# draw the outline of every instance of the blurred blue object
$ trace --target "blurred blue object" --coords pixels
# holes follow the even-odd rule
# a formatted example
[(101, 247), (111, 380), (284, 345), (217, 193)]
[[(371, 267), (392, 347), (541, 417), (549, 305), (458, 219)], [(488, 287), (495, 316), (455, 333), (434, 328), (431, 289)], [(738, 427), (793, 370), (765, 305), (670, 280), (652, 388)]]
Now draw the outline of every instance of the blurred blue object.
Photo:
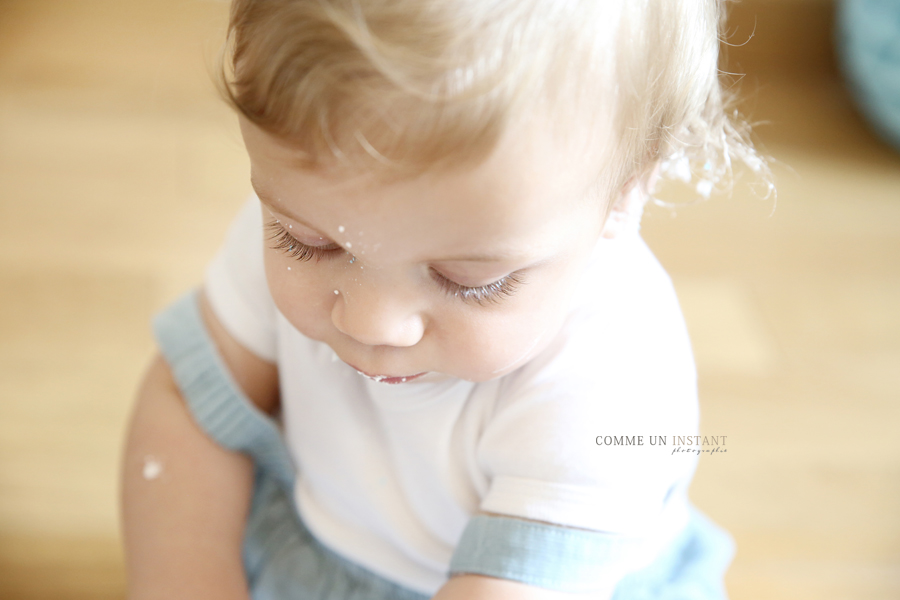
[(877, 133), (895, 148), (900, 149), (900, 0), (840, 0), (838, 4), (837, 27), (837, 49), (843, 71), (860, 108)]

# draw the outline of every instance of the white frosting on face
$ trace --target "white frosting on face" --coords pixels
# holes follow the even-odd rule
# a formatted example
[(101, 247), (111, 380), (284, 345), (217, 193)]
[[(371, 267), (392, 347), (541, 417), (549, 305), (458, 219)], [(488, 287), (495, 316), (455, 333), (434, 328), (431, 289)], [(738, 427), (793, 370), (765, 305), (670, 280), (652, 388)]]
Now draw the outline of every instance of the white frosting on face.
[(163, 471), (163, 465), (160, 460), (150, 455), (149, 455), (144, 458), (144, 462), (142, 472), (144, 479), (150, 481), (159, 478)]
[[(425, 372), (475, 382), (495, 379), (525, 363), (551, 341), (566, 318), (570, 300), (600, 235), (605, 207), (593, 194), (597, 177), (596, 157), (583, 153), (583, 143), (561, 138), (550, 124), (536, 116), (521, 129), (511, 133), (483, 163), (388, 182), (367, 175), (343, 176), (299, 170), (293, 152), (243, 120), (242, 129), (250, 160), (254, 186), (271, 219), (280, 221), (312, 256), (299, 260), (284, 248), (270, 246), (264, 253), (268, 285), (276, 307), (292, 326), (308, 338), (326, 343), (342, 360), (367, 373), (401, 376)], [(271, 198), (284, 198), (277, 206)]]

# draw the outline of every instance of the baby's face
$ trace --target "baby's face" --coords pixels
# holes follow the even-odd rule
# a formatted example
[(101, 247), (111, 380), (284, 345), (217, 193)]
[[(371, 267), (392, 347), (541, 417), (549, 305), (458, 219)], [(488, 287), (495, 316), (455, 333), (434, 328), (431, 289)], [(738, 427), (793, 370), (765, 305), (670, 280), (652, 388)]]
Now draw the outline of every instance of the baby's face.
[(551, 135), (549, 128), (537, 122), (510, 135), (483, 164), (387, 183), (366, 176), (340, 177), (300, 169), (295, 151), (244, 120), (241, 128), (251, 163), (252, 183), (261, 201), (266, 242), (265, 263), (270, 292), (282, 315), (305, 336), (328, 344), (342, 361), (367, 375), (389, 383), (408, 383), (451, 376), (471, 381), (486, 381), (509, 373), (543, 350), (562, 326), (572, 295), (601, 231), (604, 205), (589, 195), (598, 167)]

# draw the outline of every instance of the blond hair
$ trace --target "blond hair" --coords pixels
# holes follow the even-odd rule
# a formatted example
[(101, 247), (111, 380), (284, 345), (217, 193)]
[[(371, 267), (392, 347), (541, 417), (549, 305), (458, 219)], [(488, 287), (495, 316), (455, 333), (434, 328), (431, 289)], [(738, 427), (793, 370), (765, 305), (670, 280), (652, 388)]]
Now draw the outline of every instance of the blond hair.
[[(619, 192), (629, 182), (645, 180), (659, 163), (669, 175), (699, 174), (709, 187), (731, 172), (732, 157), (738, 156), (757, 170), (762, 166), (734, 115), (729, 115), (718, 68), (719, 31), (723, 20), (723, 0), (358, 0), (233, 0), (229, 27), (230, 57), (220, 84), (226, 99), (253, 124), (294, 146), (308, 168), (342, 165), (407, 173), (483, 159), (527, 110), (542, 106), (572, 126), (597, 127), (605, 115), (613, 129), (604, 166), (607, 193)], [(595, 117), (571, 123), (571, 115), (591, 114)]]

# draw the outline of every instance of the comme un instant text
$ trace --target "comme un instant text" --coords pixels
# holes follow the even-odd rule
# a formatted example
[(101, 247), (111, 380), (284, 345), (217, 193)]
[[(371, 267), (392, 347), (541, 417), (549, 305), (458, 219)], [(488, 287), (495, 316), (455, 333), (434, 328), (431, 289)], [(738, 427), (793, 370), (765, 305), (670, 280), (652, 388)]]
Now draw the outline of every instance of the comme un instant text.
[[(725, 446), (727, 436), (723, 435), (711, 436), (694, 435), (688, 436), (673, 435), (671, 436), (656, 436), (646, 436), (650, 445), (668, 445), (669, 439), (674, 446)], [(645, 436), (641, 435), (624, 436), (609, 436), (597, 435), (595, 441), (596, 445), (604, 446), (641, 446), (645, 445)]]

